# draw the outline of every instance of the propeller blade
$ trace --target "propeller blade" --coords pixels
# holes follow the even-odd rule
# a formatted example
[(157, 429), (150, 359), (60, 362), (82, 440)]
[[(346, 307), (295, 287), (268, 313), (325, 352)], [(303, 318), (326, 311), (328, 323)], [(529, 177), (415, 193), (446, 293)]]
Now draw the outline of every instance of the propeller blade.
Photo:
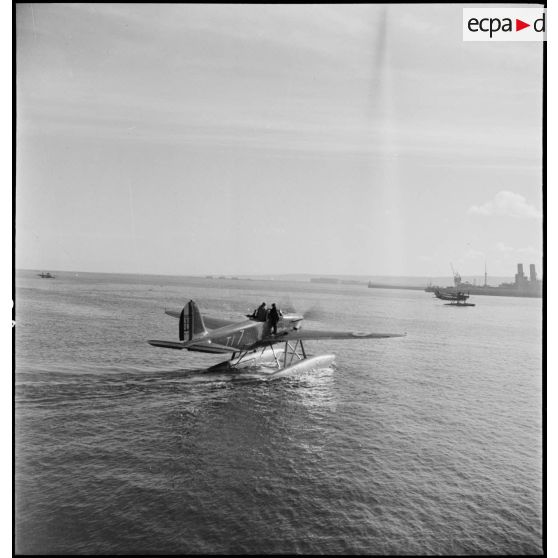
[(305, 320), (323, 322), (327, 321), (332, 317), (318, 304), (314, 304), (301, 313), (304, 315)]

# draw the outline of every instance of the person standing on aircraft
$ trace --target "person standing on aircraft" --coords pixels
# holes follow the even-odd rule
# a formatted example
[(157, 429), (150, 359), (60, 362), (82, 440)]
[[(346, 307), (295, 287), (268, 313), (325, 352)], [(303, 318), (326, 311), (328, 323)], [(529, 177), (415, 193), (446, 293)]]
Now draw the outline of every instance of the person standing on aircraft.
[(276, 304), (274, 302), (268, 314), (268, 319), (270, 323), (273, 335), (277, 334), (277, 324), (279, 320), (282, 315), (281, 311), (276, 308)]
[(265, 322), (267, 319), (268, 310), (266, 308), (266, 304), (264, 301), (255, 311), (253, 315), (256, 320), (258, 321)]

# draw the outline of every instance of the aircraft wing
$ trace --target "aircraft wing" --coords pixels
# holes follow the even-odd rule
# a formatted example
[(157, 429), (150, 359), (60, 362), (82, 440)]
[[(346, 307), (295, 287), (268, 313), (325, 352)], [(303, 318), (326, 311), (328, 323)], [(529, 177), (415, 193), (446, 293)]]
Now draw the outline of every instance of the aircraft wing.
[(290, 340), (323, 340), (346, 339), (376, 339), (398, 337), (403, 337), (407, 334), (391, 333), (374, 333), (354, 331), (352, 332), (342, 331), (312, 330), (305, 329), (297, 331), (291, 331), (286, 334), (268, 337), (263, 340), (265, 342), (282, 342)]

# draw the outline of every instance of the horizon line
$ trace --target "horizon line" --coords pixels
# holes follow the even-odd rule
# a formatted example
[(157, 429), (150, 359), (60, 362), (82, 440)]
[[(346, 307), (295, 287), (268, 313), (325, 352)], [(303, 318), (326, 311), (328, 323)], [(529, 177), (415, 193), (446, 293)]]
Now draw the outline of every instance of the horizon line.
[[(390, 278), (427, 279), (439, 277), (445, 278), (453, 276), (451, 274), (443, 275), (406, 275), (384, 274), (319, 273), (299, 272), (287, 272), (260, 274), (258, 273), (225, 273), (221, 272), (188, 274), (189, 273), (165, 273), (143, 272), (121, 271), (88, 271), (84, 270), (50, 269), (49, 267), (49, 272), (68, 273), (82, 273), (116, 275), (137, 275), (144, 276), (148, 275), (157, 276), (179, 277), (214, 278), (223, 278), (230, 279), (233, 277), (241, 278), (250, 277), (256, 277), (267, 278), (276, 276), (280, 277), (297, 275), (298, 276), (306, 276), (314, 278), (331, 277), (355, 277), (364, 278), (383, 277)], [(27, 271), (32, 272), (42, 272), (47, 268), (12, 268), (13, 272)], [(484, 273), (478, 274), (459, 273), (463, 277), (476, 277), (474, 276), (484, 277)], [(513, 277), (513, 274), (507, 275), (492, 275), (492, 277)]]

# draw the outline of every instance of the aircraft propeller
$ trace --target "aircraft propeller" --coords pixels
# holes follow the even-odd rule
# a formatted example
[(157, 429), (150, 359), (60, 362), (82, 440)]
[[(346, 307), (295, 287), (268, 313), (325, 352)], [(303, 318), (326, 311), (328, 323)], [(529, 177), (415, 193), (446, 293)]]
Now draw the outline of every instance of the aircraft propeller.
[(294, 305), (290, 299), (281, 303), (277, 305), (283, 313), (294, 313), (299, 314), (303, 316), (304, 320), (313, 321), (327, 321), (327, 314), (321, 307), (319, 303), (315, 303), (308, 307), (302, 309), (298, 308)]

